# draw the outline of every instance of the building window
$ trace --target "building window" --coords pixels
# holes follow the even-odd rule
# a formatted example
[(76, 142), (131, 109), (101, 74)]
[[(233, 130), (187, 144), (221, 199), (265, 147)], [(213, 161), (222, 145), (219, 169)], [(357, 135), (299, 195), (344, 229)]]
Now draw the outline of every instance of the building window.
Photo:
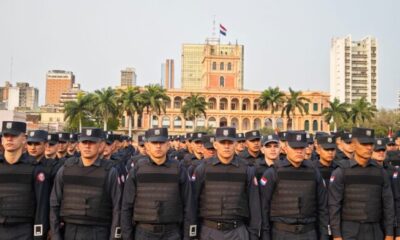
[(220, 70), (224, 70), (224, 63), (222, 61), (220, 64)]
[(219, 85), (220, 87), (224, 87), (224, 77), (222, 76), (221, 75)]
[(309, 131), (310, 123), (309, 125), (309, 120), (305, 120), (304, 125), (304, 129), (305, 131)]
[(313, 131), (318, 131), (318, 122), (319, 121), (315, 120), (313, 122)]
[(305, 103), (305, 110), (308, 114), (309, 110), (309, 104), (307, 103)]
[(212, 65), (212, 70), (216, 70), (216, 62), (213, 62)]
[(232, 70), (232, 65), (230, 61), (227, 66), (227, 70), (230, 71)]
[(313, 111), (318, 111), (318, 103), (314, 103), (313, 106)]

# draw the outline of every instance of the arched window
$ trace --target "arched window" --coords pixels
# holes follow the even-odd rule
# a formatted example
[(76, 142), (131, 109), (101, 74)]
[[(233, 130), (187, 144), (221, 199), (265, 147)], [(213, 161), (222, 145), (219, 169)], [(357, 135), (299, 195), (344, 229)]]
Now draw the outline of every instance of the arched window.
[(220, 70), (224, 70), (224, 62), (221, 62), (220, 65)]
[(222, 76), (221, 75), (219, 85), (220, 87), (224, 87), (225, 83), (224, 81), (224, 77)]
[(232, 65), (230, 61), (227, 66), (227, 70), (230, 71), (232, 70)]
[(216, 70), (217, 66), (216, 68), (217, 65), (216, 62), (213, 62), (212, 65), (212, 70)]
[(310, 125), (309, 120), (305, 120), (304, 125), (304, 129), (305, 131), (309, 131)]
[(318, 131), (318, 122), (319, 121), (315, 120), (313, 122), (313, 131)]

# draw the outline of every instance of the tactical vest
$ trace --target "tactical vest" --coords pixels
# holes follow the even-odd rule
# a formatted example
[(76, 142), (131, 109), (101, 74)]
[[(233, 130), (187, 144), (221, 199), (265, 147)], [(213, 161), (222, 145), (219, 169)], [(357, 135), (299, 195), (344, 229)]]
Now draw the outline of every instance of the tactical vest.
[(368, 167), (364, 168), (360, 167), (354, 168), (344, 168), (344, 182), (345, 186), (342, 213), (342, 219), (347, 221), (368, 222), (379, 222), (381, 218), (382, 204), (381, 197), (382, 199), (383, 178), (382, 169), (375, 167)]
[(316, 190), (317, 185), (316, 178), (316, 170), (313, 168), (300, 168), (296, 169), (290, 168), (277, 168), (277, 178), (276, 185), (272, 199), (271, 206), (271, 217), (307, 218), (312, 217), (316, 217), (316, 207), (317, 203), (316, 196), (317, 191)]
[(138, 161), (138, 168), (136, 174), (136, 196), (134, 208), (133, 221), (135, 222), (159, 224), (175, 223), (179, 223), (183, 221), (183, 205), (180, 192), (180, 170), (178, 161), (172, 159), (169, 167), (161, 166), (156, 166), (150, 163), (148, 159), (147, 160)]
[(231, 164), (227, 165), (220, 164), (216, 165), (209, 164), (205, 164), (205, 180), (203, 189), (200, 198), (200, 216), (205, 219), (226, 220), (241, 220), (249, 218), (249, 204), (246, 190), (247, 188), (247, 171), (248, 165), (240, 162), (238, 167)]
[(36, 200), (33, 186), (34, 184), (33, 180), (34, 176), (33, 175), (35, 166), (31, 164), (22, 164), (18, 163), (13, 165), (5, 164), (0, 164), (0, 221), (4, 222), (4, 218), (13, 218), (13, 222), (33, 222), (34, 220), (36, 205)]
[(107, 225), (111, 223), (112, 219), (112, 211), (113, 207), (111, 197), (107, 196), (104, 185), (111, 166), (108, 162), (102, 160), (102, 166), (99, 167), (95, 166), (84, 167), (77, 165), (78, 157), (75, 162), (68, 162), (64, 167), (63, 179), (64, 183), (63, 194), (63, 198), (61, 202), (61, 209), (60, 214), (67, 223), (90, 224)]

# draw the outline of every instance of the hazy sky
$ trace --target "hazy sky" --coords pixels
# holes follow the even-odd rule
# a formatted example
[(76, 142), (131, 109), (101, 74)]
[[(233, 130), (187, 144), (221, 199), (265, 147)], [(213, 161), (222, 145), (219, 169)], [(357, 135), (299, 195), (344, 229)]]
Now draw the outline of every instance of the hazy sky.
[(206, 37), (211, 35), (214, 14), (218, 23), (222, 23), (228, 30), (227, 36), (221, 40), (226, 43), (237, 41), (245, 46), (244, 69), (245, 88), (261, 90), (271, 86), (278, 86), (285, 91), (289, 87), (298, 90), (321, 90), (329, 92), (329, 54), (331, 37), (351, 34), (356, 41), (370, 34), (378, 39), (379, 106), (396, 108), (398, 92), (400, 88), (400, 1), (396, 0), (253, 0), (246, 1), (226, 0), (116, 0), (112, 1), (96, 0), (0, 0), (0, 86), (10, 79), (12, 66), (12, 84), (18, 81), (27, 82), (39, 88), (40, 104), (44, 103), (46, 71), (53, 69), (73, 70), (82, 89), (90, 91), (108, 86), (118, 86), (120, 79), (120, 70), (126, 67), (135, 67), (138, 75), (138, 85), (161, 82), (161, 63), (168, 58), (175, 59), (177, 85), (180, 86), (181, 47), (183, 43), (203, 43)]

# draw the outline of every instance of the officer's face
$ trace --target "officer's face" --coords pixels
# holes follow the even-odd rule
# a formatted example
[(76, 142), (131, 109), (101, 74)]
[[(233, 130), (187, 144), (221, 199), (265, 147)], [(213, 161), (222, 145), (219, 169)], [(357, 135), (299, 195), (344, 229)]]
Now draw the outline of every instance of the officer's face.
[(192, 148), (191, 141), (186, 141), (186, 145), (188, 150), (191, 151), (192, 151)]
[(179, 144), (181, 149), (184, 148), (186, 148), (186, 142), (180, 142)]
[(249, 151), (250, 150), (252, 152), (256, 152), (260, 151), (261, 147), (261, 144), (260, 139), (254, 139), (252, 140), (246, 140), (245, 144)]
[(318, 145), (316, 150), (319, 155), (320, 155), (320, 159), (324, 160), (322, 161), (331, 162), (335, 158), (336, 150), (334, 149), (325, 149)]
[(21, 134), (16, 136), (9, 134), (4, 134), (2, 138), (2, 144), (5, 150), (5, 151), (12, 152), (17, 151), (21, 149), (25, 146), (26, 140), (25, 134)]
[(205, 159), (210, 158), (214, 156), (215, 156), (216, 151), (215, 150), (214, 148), (203, 148), (203, 155)]
[(28, 142), (27, 145), (27, 150), (29, 154), (30, 155), (36, 158), (41, 156), (44, 155), (45, 149), (45, 147), (47, 143), (41, 142)]
[(146, 155), (146, 150), (145, 145), (138, 145), (138, 149), (140, 153), (140, 154), (145, 155)]
[(289, 146), (289, 144), (286, 145), (286, 150), (285, 150), (287, 155), (287, 159), (290, 161), (297, 163), (301, 163), (305, 158), (305, 154), (306, 148), (293, 148)]
[(180, 142), (176, 140), (174, 140), (173, 142), (173, 146), (177, 151), (180, 147)]
[(58, 148), (58, 144), (50, 144), (50, 143), (46, 145), (45, 148), (45, 154), (47, 157), (54, 156), (52, 155), (56, 154)]
[(100, 155), (104, 153), (105, 146), (105, 144), (106, 146), (105, 141), (101, 141), (102, 144), (100, 144), (98, 151)]
[(74, 152), (76, 148), (77, 143), (75, 142), (69, 142), (69, 144), (67, 148), (68, 152)]
[(351, 143), (347, 143), (344, 141), (342, 141), (341, 148), (342, 146), (342, 150), (348, 153), (352, 153), (354, 152), (354, 148), (352, 144)]
[(233, 157), (235, 152), (236, 142), (235, 142), (228, 140), (224, 140), (222, 141), (217, 141), (213, 143), (215, 150), (216, 148), (217, 155), (220, 160), (229, 160)]
[(372, 156), (371, 158), (379, 162), (383, 162), (385, 160), (386, 156), (386, 151), (384, 150), (376, 150), (378, 151), (373, 151)]
[(242, 152), (245, 148), (245, 141), (243, 140), (239, 141), (237, 141), (236, 147), (236, 151), (238, 152)]
[(397, 146), (394, 144), (389, 144), (391, 145), (386, 145), (387, 152), (388, 151), (396, 151), (397, 150)]
[(169, 148), (169, 146), (168, 142), (146, 142), (145, 145), (147, 154), (154, 159), (158, 159), (163, 158), (165, 157)]
[(107, 142), (104, 147), (103, 154), (105, 156), (109, 156), (111, 155), (113, 151), (115, 146), (114, 143), (108, 144)]
[(80, 148), (82, 158), (93, 160), (97, 159), (99, 152), (100, 147), (104, 148), (105, 147), (101, 145), (105, 143), (103, 142), (84, 141), (83, 141), (79, 143), (79, 150)]
[(282, 154), (286, 154), (286, 146), (285, 148), (286, 144), (286, 141), (280, 141), (281, 151)]
[(268, 143), (262, 147), (261, 151), (262, 151), (266, 159), (273, 160), (275, 160), (279, 158), (280, 150), (280, 146), (278, 143), (272, 142), (270, 142)]
[(193, 153), (194, 152), (198, 154), (202, 154), (203, 148), (204, 146), (202, 142), (200, 141), (192, 141), (191, 145), (192, 144)]
[(371, 143), (365, 144), (361, 144), (357, 139), (353, 139), (352, 141), (352, 145), (354, 150), (355, 155), (359, 157), (360, 158), (367, 159), (371, 158), (373, 150), (373, 144)]
[(58, 146), (58, 150), (56, 150), (60, 153), (65, 153), (67, 150), (68, 146), (68, 142), (59, 142)]

